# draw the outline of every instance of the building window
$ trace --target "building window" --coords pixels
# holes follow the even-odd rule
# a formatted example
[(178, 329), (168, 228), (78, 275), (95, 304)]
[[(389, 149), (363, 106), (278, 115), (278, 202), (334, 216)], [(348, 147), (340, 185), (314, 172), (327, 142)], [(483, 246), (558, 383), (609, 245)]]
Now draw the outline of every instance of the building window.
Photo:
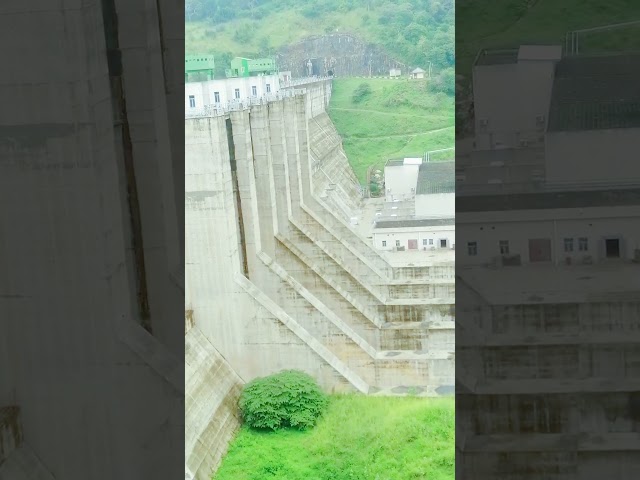
[(271, 86), (270, 84), (266, 84), (266, 92), (269, 93), (271, 92)]
[(252, 94), (253, 96), (257, 96), (257, 88), (256, 86), (252, 86)]
[(214, 92), (214, 102), (216, 103), (220, 103), (220, 93), (218, 92)]
[(469, 242), (467, 243), (468, 251), (468, 255), (471, 256), (476, 256), (477, 254), (477, 242)]
[(195, 96), (191, 95), (190, 94), (189, 99), (190, 108), (195, 108)]
[(428, 240), (427, 239), (423, 239), (423, 246), (426, 246), (428, 244)]
[(387, 242), (386, 241), (382, 241), (382, 246), (385, 247), (387, 246)]
[(571, 252), (573, 252), (574, 249), (573, 244), (573, 238), (565, 238), (564, 241), (564, 251), (568, 253)]
[(429, 245), (433, 245), (433, 239), (429, 239)]
[(235, 97), (236, 99), (240, 99), (240, 89), (236, 88), (235, 91)]
[(499, 243), (500, 254), (503, 255), (508, 255), (509, 253), (509, 241), (505, 240), (500, 240)]
[(396, 247), (400, 247), (400, 240), (396, 240)]
[(584, 237), (580, 237), (582, 238), (579, 238), (579, 251), (588, 251), (588, 238)]

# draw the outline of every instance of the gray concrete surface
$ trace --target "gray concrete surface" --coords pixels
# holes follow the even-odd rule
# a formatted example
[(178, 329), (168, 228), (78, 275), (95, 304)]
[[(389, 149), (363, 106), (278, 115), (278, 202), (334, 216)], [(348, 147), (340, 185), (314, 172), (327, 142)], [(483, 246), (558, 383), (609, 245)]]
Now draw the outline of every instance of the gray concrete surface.
[[(114, 479), (167, 478), (178, 476), (175, 446), (183, 435), (182, 339), (179, 334), (182, 300), (180, 243), (180, 216), (175, 192), (181, 190), (182, 176), (174, 177), (182, 166), (180, 134), (170, 134), (169, 116), (182, 117), (170, 111), (171, 98), (182, 89), (179, 78), (168, 77), (165, 72), (182, 70), (180, 34), (160, 27), (159, 20), (182, 15), (178, 4), (169, 0), (154, 2), (115, 2), (119, 35), (106, 34), (100, 2), (20, 2), (11, 0), (0, 5), (0, 37), (4, 62), (0, 78), (0, 196), (2, 224), (0, 291), (0, 405), (19, 405), (25, 443), (3, 465), (2, 478)], [(134, 214), (128, 201), (126, 158), (131, 158), (135, 169), (143, 243), (135, 248), (130, 217)], [(122, 55), (122, 75), (108, 68), (106, 38)], [(144, 315), (137, 299), (141, 283), (146, 286), (148, 310)], [(128, 123), (132, 147), (123, 144), (123, 125)], [(146, 268), (146, 279), (140, 283), (142, 258)], [(126, 101), (126, 115), (120, 110)]]

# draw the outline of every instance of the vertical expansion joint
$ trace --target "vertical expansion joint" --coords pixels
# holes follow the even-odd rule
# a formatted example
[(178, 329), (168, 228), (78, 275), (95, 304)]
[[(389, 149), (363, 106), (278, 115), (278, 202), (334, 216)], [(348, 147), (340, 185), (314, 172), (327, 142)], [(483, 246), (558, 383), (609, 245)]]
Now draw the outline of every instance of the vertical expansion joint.
[(119, 33), (117, 11), (114, 0), (101, 0), (108, 61), (108, 65), (115, 117), (113, 126), (120, 132), (125, 173), (127, 185), (127, 193), (132, 231), (132, 245), (134, 253), (137, 285), (137, 301), (141, 324), (148, 332), (152, 333), (148, 295), (141, 216), (133, 156), (133, 150), (127, 110), (126, 99), (122, 76), (123, 72), (122, 57), (118, 37)]
[(233, 127), (231, 119), (229, 117), (226, 121), (226, 125), (227, 139), (232, 177), (233, 187), (235, 194), (235, 200), (237, 212), (237, 219), (240, 242), (240, 246), (242, 259), (243, 275), (247, 278), (249, 278), (249, 274), (248, 261), (246, 247), (246, 239), (245, 234), (241, 199), (238, 179), (237, 174), (237, 164), (235, 156), (235, 146), (233, 138)]
[(165, 58), (166, 46), (164, 36), (164, 28), (162, 18), (162, 11), (161, 7), (160, 0), (156, 0), (156, 8), (158, 19), (158, 29), (160, 45), (161, 55), (161, 59), (163, 75), (163, 82), (165, 93), (167, 95), (170, 93), (167, 81), (167, 77), (166, 64)]

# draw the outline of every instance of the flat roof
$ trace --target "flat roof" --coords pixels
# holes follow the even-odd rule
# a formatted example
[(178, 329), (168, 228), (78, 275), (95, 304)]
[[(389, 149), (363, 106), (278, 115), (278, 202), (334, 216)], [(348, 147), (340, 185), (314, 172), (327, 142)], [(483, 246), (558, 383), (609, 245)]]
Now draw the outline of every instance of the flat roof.
[(626, 128), (640, 128), (640, 89), (638, 80), (640, 76), (640, 54), (626, 54), (622, 55), (566, 57), (557, 63), (550, 108), (548, 131), (552, 132)]
[(513, 64), (517, 63), (519, 50), (518, 48), (513, 48), (511, 49), (499, 49), (494, 50), (486, 49), (481, 50), (475, 60), (475, 65), (480, 66), (496, 65)]
[(559, 61), (562, 57), (562, 46), (558, 45), (521, 45), (518, 52), (518, 61), (524, 60), (527, 61)]
[(432, 226), (446, 226), (455, 225), (455, 218), (438, 218), (434, 219), (421, 219), (399, 220), (385, 220), (376, 222), (374, 229), (399, 228), (429, 227)]
[(450, 161), (446, 162), (426, 162), (420, 165), (417, 183), (416, 195), (426, 194), (449, 193), (455, 192), (455, 162)]
[(575, 208), (604, 207), (640, 205), (640, 187), (615, 190), (600, 190), (532, 193), (492, 195), (460, 196), (456, 197), (456, 212), (477, 212), (550, 209)]

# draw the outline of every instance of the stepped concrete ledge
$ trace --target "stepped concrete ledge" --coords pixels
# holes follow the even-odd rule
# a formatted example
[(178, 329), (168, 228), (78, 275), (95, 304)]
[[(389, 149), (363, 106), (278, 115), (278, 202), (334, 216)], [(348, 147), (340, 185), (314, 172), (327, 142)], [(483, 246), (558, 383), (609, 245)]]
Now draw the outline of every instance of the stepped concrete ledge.
[(544, 433), (511, 435), (507, 434), (478, 435), (467, 437), (464, 451), (481, 453), (494, 452), (561, 452), (565, 451), (576, 452), (634, 451), (640, 450), (640, 433), (634, 432), (605, 433), (549, 434)]
[(350, 275), (372, 295), (383, 304), (386, 299), (382, 294), (372, 287), (372, 283), (368, 282), (365, 282), (359, 274), (351, 268), (347, 266), (345, 260), (336, 255), (334, 252), (330, 251), (325, 243), (317, 238), (310, 230), (293, 218), (290, 218), (291, 223), (307, 237), (329, 257), (341, 267), (344, 271)]
[(388, 300), (383, 303), (386, 305), (446, 305), (455, 305), (455, 297), (447, 297), (443, 298), (439, 298), (417, 299), (396, 299)]
[[(349, 242), (345, 242), (341, 235), (337, 233), (334, 229), (327, 225), (314, 211), (301, 201), (301, 208), (338, 241), (343, 245), (357, 258), (366, 265), (380, 278), (384, 280), (388, 280), (392, 278), (388, 276), (386, 271), (381, 270), (377, 267), (363, 254), (352, 246)], [(382, 261), (387, 262), (382, 256), (376, 256)], [(369, 247), (372, 253), (376, 251)]]
[(291, 317), (280, 307), (263, 293), (251, 282), (239, 273), (235, 273), (234, 279), (240, 286), (263, 306), (282, 323), (287, 327), (316, 353), (354, 386), (359, 391), (366, 394), (369, 390), (369, 386), (364, 380), (351, 370), (337, 357)]
[(118, 337), (153, 369), (176, 389), (180, 393), (185, 394), (183, 378), (184, 363), (174, 355), (154, 337), (138, 324), (128, 319), (121, 319), (118, 323)]
[(600, 393), (631, 392), (640, 391), (640, 379), (630, 378), (622, 378), (618, 380), (606, 378), (592, 378), (560, 381), (556, 379), (533, 379), (509, 380), (479, 380), (473, 391), (478, 394), (495, 394), (499, 395), (524, 394), (538, 395), (547, 394), (580, 393)]
[(379, 327), (384, 327), (384, 322), (379, 315), (364, 305), (346, 290), (342, 288), (340, 284), (327, 275), (325, 270), (298, 249), (293, 242), (279, 234), (275, 237), (305, 264), (309, 268), (321, 278), (368, 319), (375, 325)]
[(454, 393), (454, 387), (450, 385), (441, 385), (437, 386), (431, 385), (401, 385), (393, 387), (373, 390), (370, 396), (400, 396), (405, 397), (409, 395), (420, 397), (451, 397)]
[(370, 344), (341, 319), (330, 309), (319, 300), (307, 289), (288, 274), (285, 269), (263, 252), (259, 252), (258, 257), (262, 259), (266, 265), (270, 267), (282, 280), (286, 282), (298, 293), (312, 305), (354, 342), (359, 346), (372, 358), (376, 358), (376, 351)]
[(538, 346), (545, 345), (550, 346), (555, 345), (559, 346), (564, 345), (638, 345), (637, 331), (621, 332), (581, 332), (574, 334), (551, 334), (529, 335), (497, 335), (493, 334), (489, 337), (483, 336), (483, 340), (479, 340), (479, 337), (472, 334), (461, 336), (462, 342), (457, 339), (456, 344), (462, 346), (476, 347), (480, 345), (487, 347), (491, 346), (496, 347), (527, 346), (525, 345)]

